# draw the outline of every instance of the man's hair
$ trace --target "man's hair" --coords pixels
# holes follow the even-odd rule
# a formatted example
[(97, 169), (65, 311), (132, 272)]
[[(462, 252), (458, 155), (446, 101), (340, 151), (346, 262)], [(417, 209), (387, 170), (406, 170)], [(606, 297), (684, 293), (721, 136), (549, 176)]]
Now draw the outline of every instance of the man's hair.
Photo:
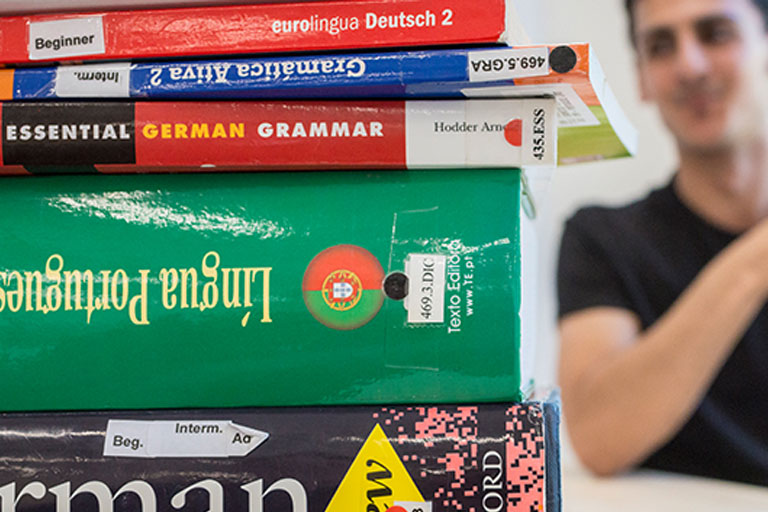
[[(634, 43), (634, 6), (638, 0), (625, 0), (625, 5), (628, 16), (629, 28), (629, 35)], [(768, 0), (752, 0), (753, 4), (759, 9), (763, 17), (764, 25), (765, 28), (768, 32)]]

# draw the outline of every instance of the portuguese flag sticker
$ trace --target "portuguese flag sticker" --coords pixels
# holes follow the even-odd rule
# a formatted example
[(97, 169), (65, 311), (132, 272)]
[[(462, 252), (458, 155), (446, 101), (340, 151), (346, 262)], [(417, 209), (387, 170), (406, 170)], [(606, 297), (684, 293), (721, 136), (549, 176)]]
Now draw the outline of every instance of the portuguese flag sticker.
[(304, 275), (302, 287), (305, 304), (312, 315), (325, 326), (335, 329), (348, 330), (359, 328), (374, 318), (382, 306), (384, 298), (383, 286), (384, 270), (375, 256), (365, 249), (358, 246), (345, 244), (334, 246), (324, 250), (315, 256), (309, 264)]

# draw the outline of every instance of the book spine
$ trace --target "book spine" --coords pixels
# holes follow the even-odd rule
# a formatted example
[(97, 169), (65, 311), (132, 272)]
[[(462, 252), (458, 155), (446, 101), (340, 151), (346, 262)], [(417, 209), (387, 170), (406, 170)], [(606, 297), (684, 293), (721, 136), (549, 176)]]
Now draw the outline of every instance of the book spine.
[(3, 179), (0, 202), (11, 215), (0, 216), (0, 329), (5, 357), (0, 359), (0, 410), (92, 409), (520, 400), (520, 184), (518, 171), (473, 169), (465, 171), (256, 173), (189, 175), (74, 176)]
[(109, 97), (113, 98), (144, 97), (176, 99), (367, 97), (440, 96), (462, 96), (462, 90), (469, 87), (514, 86), (534, 83), (547, 84), (568, 82), (575, 85), (589, 81), (589, 58), (586, 45), (542, 45), (508, 48), (459, 49), (310, 55), (128, 63), (107, 63), (60, 66), (53, 68), (28, 68), (0, 70), (0, 100)]
[(4, 456), (15, 462), (0, 466), (0, 500), (6, 512), (25, 512), (34, 510), (98, 512), (115, 503), (146, 512), (182, 509), (239, 512), (279, 511), (290, 512), (347, 512), (353, 510), (404, 512), (454, 510), (500, 510), (516, 512), (545, 509), (560, 512), (549, 506), (559, 494), (559, 487), (549, 486), (551, 474), (560, 472), (557, 454), (557, 409), (537, 401), (518, 403), (331, 408), (231, 409), (49, 414), (7, 414), (0, 416), (4, 427), (0, 433)]
[(506, 33), (507, 5), (506, 0), (489, 0), (482, 2), (467, 2), (463, 0), (331, 0), (327, 1), (133, 11), (110, 11), (84, 14), (38, 15), (0, 18), (0, 30), (3, 34), (0, 63), (15, 63), (99, 59), (104, 60), (199, 55), (319, 50), (405, 46), (498, 43), (515, 36)]
[[(34, 4), (23, 0), (5, 0), (0, 6), (0, 16), (40, 13), (82, 12), (103, 9), (116, 10), (158, 8), (175, 8), (207, 5), (242, 4), (244, 0), (113, 0), (106, 6), (103, 1), (97, 0), (35, 0)], [(282, 0), (249, 0), (249, 3), (276, 3)], [(296, 1), (316, 1), (314, 0), (292, 0)]]
[(474, 167), (509, 167), (527, 165), (552, 165), (556, 160), (554, 99), (391, 101), (219, 102), (57, 102), (35, 103), (11, 102), (2, 104), (2, 144), (0, 173), (15, 172), (22, 168), (30, 172), (81, 172), (88, 170), (103, 173), (283, 169)]

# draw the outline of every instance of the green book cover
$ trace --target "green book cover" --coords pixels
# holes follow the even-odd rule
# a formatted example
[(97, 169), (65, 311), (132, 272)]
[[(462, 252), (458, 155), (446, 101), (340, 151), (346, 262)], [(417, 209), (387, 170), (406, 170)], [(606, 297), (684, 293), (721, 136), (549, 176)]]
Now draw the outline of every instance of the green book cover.
[(36, 410), (396, 403), (521, 400), (520, 373), (521, 304), (520, 175), (518, 170), (418, 171), (346, 172), (38, 177), (4, 179), (0, 191), (4, 213), (0, 218), (0, 383), (0, 410)]

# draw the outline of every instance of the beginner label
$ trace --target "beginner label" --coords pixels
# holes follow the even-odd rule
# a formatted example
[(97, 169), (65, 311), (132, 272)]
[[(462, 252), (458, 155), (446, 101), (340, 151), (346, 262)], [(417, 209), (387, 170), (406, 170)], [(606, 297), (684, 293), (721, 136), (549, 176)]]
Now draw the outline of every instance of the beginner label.
[(105, 54), (105, 47), (103, 25), (101, 16), (90, 16), (86, 17), (50, 21), (29, 23), (29, 60), (55, 59), (67, 57)]
[(405, 270), (408, 277), (408, 294), (405, 299), (405, 306), (408, 311), (408, 322), (417, 324), (438, 323), (444, 323), (444, 305), (446, 276), (446, 256), (434, 254), (410, 254), (405, 263)]

